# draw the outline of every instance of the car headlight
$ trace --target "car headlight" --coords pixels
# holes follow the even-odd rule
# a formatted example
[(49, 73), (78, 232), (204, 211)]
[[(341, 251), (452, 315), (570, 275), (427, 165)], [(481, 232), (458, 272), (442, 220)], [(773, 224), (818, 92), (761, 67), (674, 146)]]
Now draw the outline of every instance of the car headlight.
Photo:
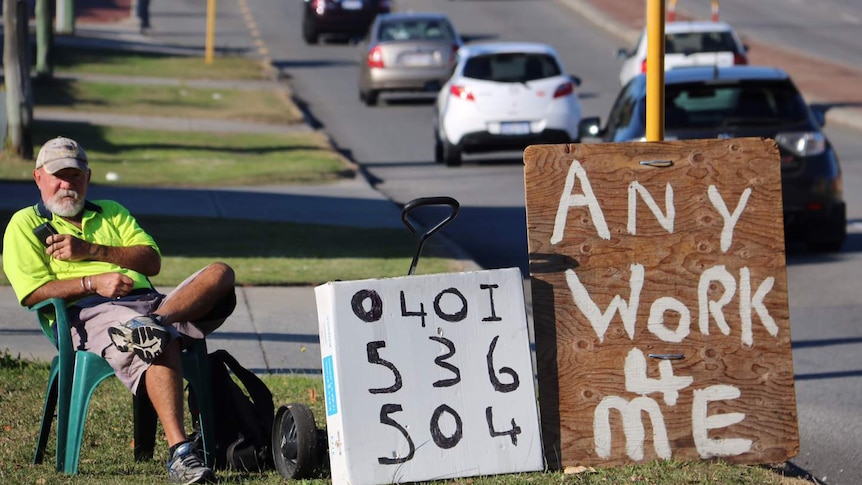
[(816, 132), (787, 132), (777, 134), (775, 139), (779, 146), (793, 154), (802, 157), (818, 155), (824, 152), (826, 148), (826, 138), (822, 133)]

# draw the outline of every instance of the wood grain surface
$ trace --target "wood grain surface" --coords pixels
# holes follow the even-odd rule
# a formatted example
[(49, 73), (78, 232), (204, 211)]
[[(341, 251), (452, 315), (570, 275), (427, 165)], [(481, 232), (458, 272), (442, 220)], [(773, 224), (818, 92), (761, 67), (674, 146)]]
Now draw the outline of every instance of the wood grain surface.
[[(530, 146), (525, 152), (525, 186), (541, 415), (545, 455), (552, 469), (572, 465), (612, 466), (661, 458), (692, 460), (719, 458), (735, 463), (781, 462), (797, 454), (799, 446), (788, 307), (779, 157), (775, 141), (756, 138)], [(600, 430), (608, 422), (610, 433)]]

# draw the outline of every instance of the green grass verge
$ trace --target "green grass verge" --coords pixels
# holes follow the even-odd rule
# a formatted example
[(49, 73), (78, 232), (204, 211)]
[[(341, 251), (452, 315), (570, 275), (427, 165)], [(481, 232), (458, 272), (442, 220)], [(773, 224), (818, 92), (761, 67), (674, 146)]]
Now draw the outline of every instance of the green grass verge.
[[(92, 398), (85, 427), (79, 475), (72, 477), (55, 472), (56, 424), (53, 428), (44, 463), (37, 465), (32, 464), (49, 369), (47, 364), (24, 361), (0, 349), (0, 482), (10, 484), (26, 483), (47, 484), (106, 484), (129, 485), (165, 483), (167, 446), (159, 429), (157, 436), (155, 455), (153, 461), (135, 462), (133, 458), (133, 433), (130, 396), (117, 379), (108, 379), (98, 387)], [(428, 483), (468, 485), (560, 485), (655, 484), (790, 485), (811, 484), (804, 480), (782, 476), (766, 467), (756, 466), (733, 466), (718, 462), (688, 462), (668, 461), (605, 469), (589, 469), (581, 473), (543, 472), (467, 478)], [(276, 375), (265, 375), (261, 377), (272, 392), (276, 407), (293, 402), (303, 403), (311, 408), (319, 428), (325, 428), (322, 380), (316, 377)], [(219, 472), (219, 483), (267, 484), (282, 485), (288, 482), (275, 471), (259, 473), (242, 473), (234, 471)], [(325, 474), (317, 479), (289, 482), (307, 485), (324, 485), (331, 482)]]
[(34, 102), (36, 109), (69, 110), (99, 113), (121, 113), (127, 116), (154, 116), (174, 118), (203, 118), (219, 120), (230, 120), (274, 124), (290, 124), (303, 122), (302, 114), (288, 98), (287, 91), (282, 89), (262, 90), (249, 90), (195, 87), (191, 85), (142, 84), (117, 82), (93, 82), (63, 79), (34, 82)]
[(77, 48), (68, 46), (55, 45), (54, 60), (54, 71), (60, 73), (104, 74), (123, 76), (158, 77), (181, 79), (211, 79), (215, 80), (258, 79), (266, 79), (268, 75), (261, 61), (239, 56), (216, 56), (211, 64), (206, 63), (204, 57), (183, 56), (122, 50)]
[[(118, 185), (153, 186), (179, 186), (192, 187), (327, 183), (353, 174), (352, 170), (341, 156), (331, 148), (325, 135), (315, 132), (302, 132), (278, 134), (179, 132), (93, 125), (85, 123), (71, 123), (38, 121), (33, 124), (35, 152), (48, 139), (61, 135), (76, 139), (87, 151), (94, 182), (104, 182), (108, 171), (119, 175)], [(3, 152), (0, 156), (0, 179), (32, 181), (33, 161), (26, 161)]]
[[(261, 286), (314, 285), (331, 281), (403, 276), (408, 273), (417, 242), (406, 229), (369, 229), (281, 222), (154, 216), (138, 216), (139, 223), (157, 240), (163, 255), (162, 272), (151, 281), (157, 286), (175, 286), (195, 271), (214, 261), (223, 261), (235, 268), (238, 285)], [(465, 263), (446, 253), (444, 248), (430, 239), (426, 244), (415, 274), (430, 274), (463, 271)], [(0, 225), (6, 226), (13, 211), (0, 211)], [(0, 285), (9, 285), (5, 274), (0, 274)]]

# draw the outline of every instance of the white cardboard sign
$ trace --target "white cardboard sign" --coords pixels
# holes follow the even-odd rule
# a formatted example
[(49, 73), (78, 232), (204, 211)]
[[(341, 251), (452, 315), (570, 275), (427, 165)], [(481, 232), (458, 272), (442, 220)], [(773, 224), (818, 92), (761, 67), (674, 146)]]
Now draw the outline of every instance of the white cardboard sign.
[(497, 270), (326, 283), (315, 288), (324, 379), (330, 461), (333, 484), (370, 485), (540, 470), (544, 468), (521, 274), (517, 267)]

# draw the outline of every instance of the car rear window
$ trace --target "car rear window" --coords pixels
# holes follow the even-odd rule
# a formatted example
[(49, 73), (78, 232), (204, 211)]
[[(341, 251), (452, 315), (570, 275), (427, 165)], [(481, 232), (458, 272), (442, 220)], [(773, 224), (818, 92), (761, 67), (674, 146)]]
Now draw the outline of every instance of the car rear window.
[(500, 82), (524, 82), (553, 77), (561, 75), (561, 69), (552, 55), (536, 53), (505, 53), (501, 54), (482, 55), (473, 57), (467, 60), (463, 72), (464, 77), (482, 80)]
[(699, 52), (737, 52), (737, 45), (731, 33), (726, 31), (721, 32), (698, 32), (670, 34), (666, 35), (665, 54), (689, 54)]
[(456, 37), (452, 26), (448, 22), (437, 19), (412, 19), (410, 20), (401, 20), (381, 23), (378, 37), (383, 41), (404, 40), (444, 40), (451, 41)]
[(665, 123), (667, 128), (706, 127), (717, 127), (738, 124), (750, 125), (759, 124), (780, 124), (802, 122), (807, 119), (808, 111), (804, 101), (792, 84), (785, 82), (772, 82), (753, 81), (728, 84), (695, 83), (666, 85), (665, 104)]

